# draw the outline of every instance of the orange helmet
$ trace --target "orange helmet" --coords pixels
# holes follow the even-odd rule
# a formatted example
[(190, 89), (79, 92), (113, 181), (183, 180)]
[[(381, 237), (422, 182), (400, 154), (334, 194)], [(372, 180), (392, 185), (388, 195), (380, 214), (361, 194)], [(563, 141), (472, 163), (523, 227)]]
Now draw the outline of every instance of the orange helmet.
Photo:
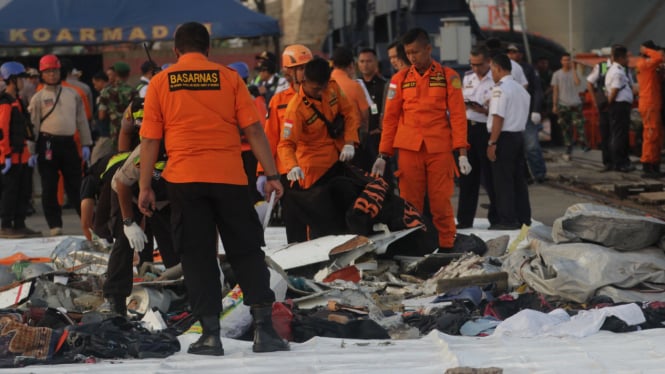
[(49, 55), (45, 55), (40, 59), (39, 68), (40, 72), (42, 72), (49, 69), (60, 69), (61, 65), (60, 61), (57, 56), (56, 56), (52, 54), (47, 54)]
[(299, 44), (287, 46), (282, 54), (282, 67), (288, 68), (297, 66), (302, 65), (308, 62), (314, 58), (309, 48)]

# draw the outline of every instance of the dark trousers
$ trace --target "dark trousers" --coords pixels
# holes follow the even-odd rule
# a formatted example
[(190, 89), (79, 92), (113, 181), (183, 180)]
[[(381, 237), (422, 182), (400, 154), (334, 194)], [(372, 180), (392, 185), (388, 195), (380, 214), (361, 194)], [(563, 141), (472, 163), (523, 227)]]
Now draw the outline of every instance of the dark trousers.
[[(68, 202), (75, 208), (80, 217), (80, 197), (79, 193), (82, 177), (81, 162), (73, 136), (51, 136), (47, 134), (41, 133), (37, 142), (38, 162), (38, 169), (41, 177), (42, 191), (42, 205), (49, 228), (62, 227), (62, 209), (58, 202), (57, 194), (60, 171), (63, 175), (65, 191), (67, 195)], [(48, 161), (45, 155), (48, 149), (52, 155)]]
[(25, 221), (27, 209), (32, 192), (32, 173), (33, 169), (26, 164), (22, 163), (18, 163), (11, 166), (8, 172), (2, 177), (2, 191), (1, 204), (2, 208), (1, 223), (1, 228), (17, 228), (15, 229), (25, 228)]
[[(121, 212), (118, 210), (117, 214), (112, 218), (113, 226), (113, 232), (115, 238), (108, 262), (107, 273), (107, 278), (103, 286), (103, 292), (106, 297), (113, 295), (126, 297), (131, 294), (133, 283), (133, 265), (134, 251), (130, 246), (127, 238), (124, 233)], [(154, 212), (152, 217), (147, 218), (146, 226), (149, 225), (152, 229), (154, 236), (158, 243), (163, 262), (167, 269), (176, 265), (180, 262), (179, 255), (175, 252), (171, 232), (171, 227), (170, 223), (171, 211), (170, 207), (167, 206), (162, 209)], [(137, 206), (133, 204), (133, 216), (136, 222), (140, 224), (143, 219), (142, 215), (139, 211)], [(118, 199), (115, 194), (113, 198)]]
[(243, 162), (243, 166), (248, 179), (248, 184), (250, 197), (253, 204), (255, 204), (263, 199), (263, 198), (256, 188), (257, 172), (257, 168), (258, 162), (255, 156), (251, 150), (243, 151), (241, 154)]
[(263, 241), (263, 231), (256, 212), (249, 200), (246, 185), (237, 185), (206, 183), (168, 183), (168, 190), (172, 213), (171, 220), (176, 251), (181, 255), (184, 279), (193, 313), (198, 316), (216, 314), (222, 312), (222, 297), (219, 264), (217, 260), (217, 233), (218, 231), (225, 249), (226, 257), (243, 291), (245, 305), (272, 303), (275, 299), (269, 283), (270, 275), (264, 260), (264, 254), (260, 247)]
[(475, 217), (479, 198), (480, 185), (483, 184), (488, 195), (490, 203), (490, 207), (488, 213), (488, 219), (492, 225), (497, 219), (491, 166), (487, 154), (487, 146), (489, 139), (489, 135), (485, 123), (475, 122), (469, 121), (467, 130), (470, 148), (467, 152), (467, 156), (472, 167), (472, 171), (467, 175), (460, 175), (459, 180), (459, 194), (457, 214), (457, 218), (458, 224), (468, 226), (472, 225)]
[(602, 159), (603, 165), (612, 165), (612, 159), (610, 147), (611, 136), (610, 127), (610, 117), (608, 109), (599, 110), (599, 128), (601, 136), (601, 149)]
[(500, 224), (512, 225), (517, 224), (531, 225), (531, 212), (527, 184), (524, 171), (525, 170), (524, 141), (522, 132), (505, 132), (500, 133), (496, 148), (496, 161), (492, 163), (492, 173), (494, 184), (498, 219)]
[(287, 239), (287, 243), (292, 243), (303, 242), (307, 240), (307, 225), (297, 213), (297, 209), (294, 209), (293, 202), (294, 197), (291, 191), (290, 181), (286, 178), (286, 174), (281, 176), (281, 182), (284, 187), (284, 194), (280, 201), (282, 212), (282, 218), (285, 226)]
[(614, 167), (619, 168), (630, 166), (629, 151), (629, 137), (630, 117), (631, 103), (625, 102), (618, 102), (609, 103), (610, 135), (610, 141), (609, 145), (612, 163)]

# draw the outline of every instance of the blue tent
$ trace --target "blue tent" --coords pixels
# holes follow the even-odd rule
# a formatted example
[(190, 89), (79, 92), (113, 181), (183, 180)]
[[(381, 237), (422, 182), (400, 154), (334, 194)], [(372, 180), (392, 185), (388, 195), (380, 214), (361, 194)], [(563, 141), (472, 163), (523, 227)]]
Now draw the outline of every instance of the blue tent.
[(234, 0), (56, 0), (0, 0), (0, 46), (14, 46), (104, 44), (167, 40), (172, 39), (177, 25), (190, 21), (201, 22), (208, 27), (212, 37), (220, 39), (239, 37), (277, 36), (281, 33), (277, 20), (251, 10)]

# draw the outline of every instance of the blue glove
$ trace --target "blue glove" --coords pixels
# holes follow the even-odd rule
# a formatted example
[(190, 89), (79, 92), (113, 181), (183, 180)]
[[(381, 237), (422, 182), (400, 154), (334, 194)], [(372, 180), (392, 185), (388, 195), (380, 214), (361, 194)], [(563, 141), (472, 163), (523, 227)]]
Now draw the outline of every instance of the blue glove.
[(28, 160), (28, 166), (33, 168), (37, 166), (38, 159), (38, 155), (36, 154), (32, 155), (31, 155)]
[(6, 157), (5, 160), (4, 166), (1, 172), (3, 175), (7, 173), (10, 169), (12, 165), (11, 157)]
[(82, 155), (83, 161), (87, 163), (88, 162), (90, 161), (90, 157), (91, 153), (90, 148), (89, 146), (83, 146), (82, 149)]

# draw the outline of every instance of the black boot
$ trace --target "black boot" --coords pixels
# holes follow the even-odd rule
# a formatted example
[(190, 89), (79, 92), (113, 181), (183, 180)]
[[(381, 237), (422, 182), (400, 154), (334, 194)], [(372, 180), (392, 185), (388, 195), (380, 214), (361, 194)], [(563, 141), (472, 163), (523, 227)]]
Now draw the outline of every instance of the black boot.
[(112, 312), (118, 314), (123, 317), (127, 315), (127, 312), (126, 297), (118, 295), (109, 295), (108, 299), (111, 309)]
[(253, 352), (264, 352), (285, 351), (289, 351), (289, 345), (287, 341), (281, 338), (273, 328), (272, 319), (272, 304), (267, 305), (256, 305), (251, 307), (251, 311), (255, 324)]
[(225, 355), (220, 337), (220, 328), (219, 315), (212, 314), (214, 315), (205, 315), (199, 318), (200, 323), (202, 327), (202, 334), (200, 338), (189, 346), (188, 353), (193, 354), (203, 355), (220, 356)]
[(658, 164), (654, 164), (644, 163), (642, 164), (642, 168), (643, 172), (641, 176), (643, 178), (658, 178), (660, 177), (659, 166)]

